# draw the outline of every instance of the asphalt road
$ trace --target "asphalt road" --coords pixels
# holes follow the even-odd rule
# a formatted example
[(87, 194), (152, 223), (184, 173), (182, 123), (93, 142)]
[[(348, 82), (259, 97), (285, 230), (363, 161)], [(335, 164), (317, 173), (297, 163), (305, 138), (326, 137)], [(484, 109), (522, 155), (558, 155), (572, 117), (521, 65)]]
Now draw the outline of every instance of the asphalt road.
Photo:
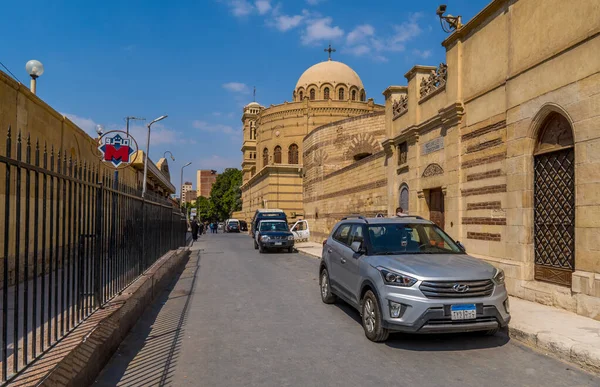
[(98, 379), (97, 386), (150, 386), (154, 385), (199, 386), (362, 386), (381, 385), (410, 386), (561, 386), (600, 386), (600, 377), (591, 375), (573, 366), (543, 355), (500, 334), (493, 337), (483, 337), (472, 334), (427, 336), (395, 334), (385, 343), (372, 343), (364, 336), (358, 313), (345, 304), (325, 305), (320, 300), (317, 275), (318, 260), (299, 254), (259, 254), (252, 246), (252, 240), (247, 235), (207, 234), (197, 243), (184, 273), (174, 281), (173, 287), (160, 296), (134, 328)]

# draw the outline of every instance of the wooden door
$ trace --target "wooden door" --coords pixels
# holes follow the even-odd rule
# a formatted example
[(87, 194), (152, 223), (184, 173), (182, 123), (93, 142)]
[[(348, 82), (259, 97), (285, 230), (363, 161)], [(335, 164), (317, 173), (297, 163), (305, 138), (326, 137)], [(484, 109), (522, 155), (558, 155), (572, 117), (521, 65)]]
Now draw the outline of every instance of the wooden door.
[(441, 189), (431, 189), (429, 192), (429, 198), (430, 220), (432, 221), (442, 229), (444, 229), (445, 222), (444, 211), (444, 197)]

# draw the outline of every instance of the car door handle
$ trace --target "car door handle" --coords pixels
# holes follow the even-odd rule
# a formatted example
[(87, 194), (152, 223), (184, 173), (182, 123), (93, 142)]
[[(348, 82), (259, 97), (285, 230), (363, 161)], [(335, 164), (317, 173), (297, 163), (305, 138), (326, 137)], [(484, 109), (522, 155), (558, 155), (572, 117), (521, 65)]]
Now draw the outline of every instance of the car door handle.
[(334, 251), (332, 249), (328, 249), (327, 251), (328, 253), (332, 253)]
[(342, 258), (340, 260), (342, 264), (346, 263), (346, 259)]

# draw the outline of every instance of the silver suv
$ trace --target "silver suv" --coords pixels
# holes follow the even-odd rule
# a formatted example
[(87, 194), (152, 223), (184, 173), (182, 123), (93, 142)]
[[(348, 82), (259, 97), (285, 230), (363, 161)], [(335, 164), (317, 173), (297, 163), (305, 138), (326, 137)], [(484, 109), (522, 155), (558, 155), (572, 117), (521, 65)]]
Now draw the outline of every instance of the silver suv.
[(413, 216), (394, 218), (367, 218), (359, 217), (345, 218), (335, 226), (331, 234), (324, 243), (319, 275), (322, 301), (328, 304), (334, 303), (338, 297), (348, 303), (360, 312), (365, 335), (372, 341), (385, 341), (391, 332), (434, 333), (480, 331), (490, 335), (507, 326), (510, 320), (508, 297), (504, 283), (504, 272), (481, 260), (468, 256), (460, 243), (454, 241), (442, 230), (432, 222)]

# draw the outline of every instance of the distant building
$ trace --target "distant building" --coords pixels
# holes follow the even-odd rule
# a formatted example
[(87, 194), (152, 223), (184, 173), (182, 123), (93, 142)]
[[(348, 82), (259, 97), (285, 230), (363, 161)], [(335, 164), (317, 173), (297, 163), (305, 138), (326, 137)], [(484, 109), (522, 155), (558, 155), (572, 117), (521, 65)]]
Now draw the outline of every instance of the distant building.
[(212, 187), (215, 182), (218, 175), (216, 170), (197, 170), (197, 196), (209, 197)]
[(182, 203), (184, 203), (187, 201), (186, 196), (186, 194), (187, 192), (192, 190), (193, 189), (192, 182), (185, 182), (182, 186), (181, 191), (182, 189), (181, 195)]
[(184, 203), (190, 202), (194, 202), (197, 198), (197, 191), (195, 190), (189, 190), (185, 192), (184, 191), (183, 198)]

